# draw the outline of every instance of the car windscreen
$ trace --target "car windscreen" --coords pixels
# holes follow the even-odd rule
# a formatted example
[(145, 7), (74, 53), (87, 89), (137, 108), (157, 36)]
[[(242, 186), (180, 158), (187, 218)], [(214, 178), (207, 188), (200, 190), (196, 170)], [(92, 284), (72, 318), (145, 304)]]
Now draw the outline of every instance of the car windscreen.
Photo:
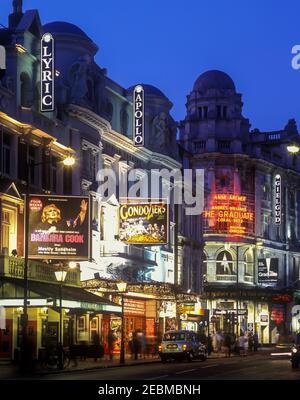
[(163, 339), (163, 341), (184, 341), (186, 339), (185, 334), (186, 333), (180, 333), (177, 332), (173, 333), (168, 333), (164, 334)]

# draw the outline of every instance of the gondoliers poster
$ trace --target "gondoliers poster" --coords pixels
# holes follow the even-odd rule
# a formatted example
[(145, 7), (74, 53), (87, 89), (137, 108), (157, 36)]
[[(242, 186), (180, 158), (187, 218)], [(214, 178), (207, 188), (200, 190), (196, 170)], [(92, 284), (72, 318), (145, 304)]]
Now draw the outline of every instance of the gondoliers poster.
[(151, 202), (141, 203), (137, 202), (133, 203), (130, 202), (120, 205), (119, 220), (120, 218), (120, 227), (119, 232), (120, 240), (126, 243), (152, 245), (160, 245), (168, 243), (168, 225), (169, 221), (168, 216), (168, 204), (164, 201), (160, 201), (158, 202)]

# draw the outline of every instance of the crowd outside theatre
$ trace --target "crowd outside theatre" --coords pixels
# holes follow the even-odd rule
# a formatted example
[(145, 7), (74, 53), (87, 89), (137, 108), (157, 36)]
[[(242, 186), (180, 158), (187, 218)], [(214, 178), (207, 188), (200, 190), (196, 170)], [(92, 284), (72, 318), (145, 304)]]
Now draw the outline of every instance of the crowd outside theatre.
[(249, 332), (245, 332), (241, 331), (239, 335), (231, 332), (226, 332), (219, 331), (211, 333), (212, 335), (209, 334), (209, 341), (211, 341), (211, 347), (210, 345), (208, 353), (216, 353), (221, 356), (224, 355), (225, 358), (230, 357), (233, 355), (245, 356), (251, 354), (255, 354), (258, 350), (260, 346), (257, 333)]

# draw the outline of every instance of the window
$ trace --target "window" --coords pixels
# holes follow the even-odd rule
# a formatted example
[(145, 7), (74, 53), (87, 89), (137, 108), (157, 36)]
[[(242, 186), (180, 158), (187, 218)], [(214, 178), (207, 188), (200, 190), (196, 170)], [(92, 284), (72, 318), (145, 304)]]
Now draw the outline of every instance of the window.
[(208, 107), (206, 106), (202, 106), (204, 107), (199, 107), (198, 112), (199, 110), (199, 119), (207, 119), (208, 117)]
[(72, 168), (68, 167), (69, 166), (64, 166), (63, 173), (63, 190), (65, 195), (71, 195), (72, 193)]
[(3, 173), (8, 174), (8, 176), (11, 172), (11, 142), (12, 140), (11, 135), (7, 134), (8, 133), (3, 133), (3, 138), (2, 157), (3, 162), (2, 165), (2, 169)]
[(217, 142), (218, 146), (218, 150), (224, 151), (225, 150), (230, 150), (230, 148), (231, 142), (226, 140), (221, 140)]
[(23, 72), (22, 72), (20, 77), (21, 87), (21, 106), (24, 107), (30, 107), (32, 103), (32, 99), (31, 92), (32, 94), (31, 85), (31, 81), (29, 75)]
[(11, 251), (15, 248), (16, 248), (16, 235), (15, 218), (15, 214), (13, 210), (5, 209), (3, 209), (1, 215), (1, 232), (2, 230), (1, 242), (2, 254), (10, 255)]
[(128, 133), (128, 128), (129, 118), (128, 113), (124, 110), (122, 110), (121, 113), (121, 133), (126, 134)]
[(198, 141), (194, 143), (195, 152), (196, 151), (202, 150), (206, 148), (206, 141)]
[(233, 261), (231, 254), (227, 251), (223, 251), (218, 254), (217, 258), (216, 267), (216, 274), (219, 275), (232, 275), (234, 274), (234, 270)]

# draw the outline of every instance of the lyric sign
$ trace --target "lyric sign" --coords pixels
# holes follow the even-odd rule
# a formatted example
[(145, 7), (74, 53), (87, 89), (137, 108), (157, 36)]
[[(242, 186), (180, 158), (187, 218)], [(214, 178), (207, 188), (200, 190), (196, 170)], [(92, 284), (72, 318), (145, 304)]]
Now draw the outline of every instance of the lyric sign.
[(55, 56), (54, 49), (54, 41), (53, 36), (49, 33), (45, 33), (41, 40), (41, 108), (40, 106), (41, 112), (47, 112), (54, 111), (55, 105), (54, 83), (55, 75), (55, 64), (54, 60)]

